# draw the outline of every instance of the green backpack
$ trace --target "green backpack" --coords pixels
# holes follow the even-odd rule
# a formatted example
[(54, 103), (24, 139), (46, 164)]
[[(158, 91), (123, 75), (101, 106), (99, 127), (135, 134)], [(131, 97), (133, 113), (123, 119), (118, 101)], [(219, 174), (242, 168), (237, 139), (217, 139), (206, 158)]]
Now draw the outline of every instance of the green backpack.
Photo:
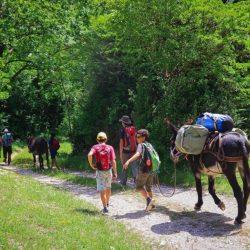
[(148, 173), (151, 172), (151, 174), (159, 173), (161, 171), (159, 170), (161, 162), (158, 154), (150, 143), (146, 142), (144, 143), (142, 143), (142, 155), (140, 164), (144, 173)]

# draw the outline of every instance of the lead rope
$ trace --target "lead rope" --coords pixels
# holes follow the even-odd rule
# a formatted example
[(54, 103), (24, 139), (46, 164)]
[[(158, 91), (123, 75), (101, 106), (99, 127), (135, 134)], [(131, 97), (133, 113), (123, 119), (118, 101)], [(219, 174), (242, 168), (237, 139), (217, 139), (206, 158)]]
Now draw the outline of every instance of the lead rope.
[(173, 196), (175, 194), (176, 188), (176, 162), (174, 162), (174, 185), (173, 192), (169, 195), (164, 194), (161, 189), (160, 186), (158, 175), (157, 173), (154, 174), (155, 184), (158, 188), (162, 196), (163, 195), (165, 197), (169, 198)]

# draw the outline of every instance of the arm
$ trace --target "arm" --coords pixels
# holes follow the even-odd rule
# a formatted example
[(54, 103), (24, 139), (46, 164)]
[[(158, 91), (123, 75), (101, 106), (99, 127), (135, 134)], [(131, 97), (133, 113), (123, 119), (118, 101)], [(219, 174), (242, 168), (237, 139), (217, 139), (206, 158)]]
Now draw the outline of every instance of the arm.
[(91, 150), (88, 155), (88, 161), (90, 166), (93, 170), (97, 170), (98, 169), (94, 166), (93, 161), (93, 153)]
[(120, 160), (122, 163), (123, 157), (122, 158), (123, 153), (123, 139), (120, 139), (119, 147), (120, 151), (119, 150), (120, 154)]
[(140, 154), (141, 156), (140, 152), (136, 152), (131, 158), (127, 160), (125, 164), (123, 166), (124, 169), (127, 169), (129, 164), (134, 161), (140, 158)]
[(116, 161), (114, 160), (112, 160), (113, 174), (113, 178), (116, 179), (117, 177), (117, 172)]

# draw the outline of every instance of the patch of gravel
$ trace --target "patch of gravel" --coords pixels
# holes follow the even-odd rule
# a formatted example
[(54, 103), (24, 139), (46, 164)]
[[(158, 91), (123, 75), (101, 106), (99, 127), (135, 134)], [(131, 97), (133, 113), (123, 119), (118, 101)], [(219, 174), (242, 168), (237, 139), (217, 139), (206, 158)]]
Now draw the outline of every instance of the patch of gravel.
[[(152, 249), (192, 249), (196, 250), (205, 249), (213, 250), (222, 249), (230, 249), (245, 250), (250, 249), (250, 242), (249, 237), (250, 227), (249, 223), (250, 211), (247, 212), (247, 218), (243, 225), (234, 225), (234, 218), (237, 212), (236, 200), (232, 197), (221, 196), (226, 206), (226, 211), (221, 211), (215, 204), (210, 196), (204, 191), (204, 203), (201, 211), (195, 212), (193, 208), (197, 199), (197, 195), (195, 189), (187, 189), (177, 188), (174, 197), (167, 198), (160, 195), (158, 189), (154, 189), (156, 201), (156, 208), (150, 212), (145, 212), (145, 202), (136, 191), (126, 192), (117, 192), (112, 195), (110, 205), (108, 216), (120, 221), (130, 228), (142, 235), (147, 241), (151, 243)], [(69, 191), (75, 196), (90, 202), (101, 209), (101, 203), (97, 191), (93, 188), (80, 185), (39, 174), (27, 169), (19, 169), (13, 166), (1, 166), (2, 171), (5, 170), (12, 171), (26, 176), (30, 176), (37, 180), (41, 183), (47, 185), (51, 185)], [(89, 173), (66, 171), (79, 176), (95, 177)], [(171, 193), (172, 187), (160, 186), (164, 193)]]

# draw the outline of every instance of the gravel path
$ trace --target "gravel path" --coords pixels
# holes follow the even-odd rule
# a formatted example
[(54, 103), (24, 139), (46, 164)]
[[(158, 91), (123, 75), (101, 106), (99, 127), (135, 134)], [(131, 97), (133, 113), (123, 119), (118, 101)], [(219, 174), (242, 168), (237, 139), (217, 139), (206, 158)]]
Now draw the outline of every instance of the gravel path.
[[(174, 196), (170, 198), (162, 197), (155, 188), (156, 198), (156, 209), (150, 212), (145, 212), (145, 207), (144, 200), (135, 191), (123, 192), (116, 192), (111, 198), (109, 213), (108, 215), (115, 219), (120, 221), (144, 236), (148, 242), (152, 243), (152, 249), (197, 249), (201, 250), (208, 249), (230, 249), (245, 250), (250, 249), (250, 218), (250, 208), (248, 209), (247, 218), (242, 226), (233, 224), (237, 211), (236, 200), (232, 197), (221, 197), (226, 206), (226, 210), (222, 211), (214, 204), (212, 198), (205, 191), (204, 196), (204, 203), (201, 211), (195, 212), (193, 208), (197, 198), (195, 189), (184, 189), (178, 188)], [(1, 166), (1, 171), (13, 171), (22, 175), (31, 176), (43, 184), (48, 185), (52, 185), (67, 190), (77, 197), (92, 203), (101, 209), (101, 203), (98, 194), (94, 188), (86, 187), (36, 173), (30, 170), (20, 169), (10, 166)], [(75, 175), (93, 177), (93, 175), (80, 172), (70, 172)], [(173, 188), (162, 187), (163, 191), (170, 194)]]

